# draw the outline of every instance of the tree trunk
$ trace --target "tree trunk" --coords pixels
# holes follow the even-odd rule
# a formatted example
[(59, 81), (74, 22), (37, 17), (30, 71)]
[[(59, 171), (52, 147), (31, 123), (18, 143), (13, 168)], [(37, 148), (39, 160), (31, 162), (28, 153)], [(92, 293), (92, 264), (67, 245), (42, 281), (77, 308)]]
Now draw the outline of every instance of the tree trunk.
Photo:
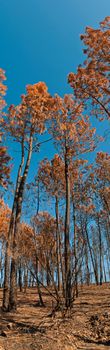
[(55, 211), (56, 213), (56, 247), (57, 263), (57, 268), (58, 284), (58, 289), (60, 292), (61, 288), (61, 284), (60, 271), (60, 249), (59, 245), (60, 247), (59, 232), (59, 220), (58, 205), (58, 196), (56, 195)]
[(42, 266), (41, 265), (40, 271), (41, 279), (41, 283), (44, 284), (44, 270)]
[(69, 162), (68, 149), (66, 145), (65, 148), (65, 173), (66, 191), (66, 203), (65, 222), (65, 238), (64, 242), (65, 246), (65, 295), (66, 293), (65, 300), (65, 304), (67, 308), (70, 307), (71, 303), (71, 272), (70, 253), (70, 243), (69, 238), (70, 220), (70, 187), (69, 168)]
[(47, 286), (50, 286), (51, 281), (50, 274), (49, 260), (48, 255), (46, 258), (46, 278)]
[(19, 270), (19, 284), (20, 292), (22, 292), (22, 268), (21, 263), (20, 261)]
[(24, 293), (26, 294), (27, 289), (28, 285), (28, 270), (26, 264), (24, 266)]
[(90, 274), (88, 260), (88, 249), (86, 248), (88, 248), (86, 244), (85, 246), (85, 256), (86, 270), (86, 282), (89, 287), (90, 283)]
[(98, 281), (98, 276), (96, 268), (94, 261), (91, 247), (88, 234), (87, 227), (87, 223), (85, 223), (85, 231), (86, 239), (88, 246), (91, 258), (93, 268), (94, 272), (95, 279), (97, 286), (99, 284)]
[(74, 254), (75, 264), (74, 268), (75, 274), (75, 292), (74, 296), (76, 295), (77, 298), (78, 296), (78, 280), (77, 265), (77, 256), (76, 241), (76, 221), (75, 210), (75, 206), (73, 202), (73, 217), (74, 231)]
[(40, 305), (43, 307), (46, 305), (44, 304), (41, 291), (40, 286), (38, 275), (38, 259), (36, 255), (36, 276), (37, 288), (39, 297)]
[(29, 148), (27, 158), (26, 164), (24, 170), (23, 175), (20, 182), (17, 198), (16, 209), (15, 221), (14, 226), (14, 231), (12, 245), (12, 250), (13, 254), (11, 264), (10, 286), (9, 303), (9, 310), (15, 310), (17, 307), (17, 295), (16, 291), (17, 289), (16, 270), (16, 247), (17, 243), (16, 241), (17, 237), (17, 233), (19, 229), (20, 219), (21, 218), (22, 206), (23, 197), (24, 189), (28, 173), (31, 158), (32, 152), (32, 148), (33, 138), (34, 137), (30, 136)]
[(13, 256), (11, 262), (11, 266), (10, 281), (11, 279), (10, 287), (9, 302), (8, 309), (9, 311), (13, 310), (14, 311), (16, 310), (17, 298), (17, 268), (15, 263), (15, 259), (14, 261)]
[(4, 277), (4, 281), (3, 294), (3, 301), (2, 308), (4, 311), (8, 311), (9, 298), (9, 294), (10, 278), (10, 254), (9, 245), (9, 241), (7, 241), (6, 244), (5, 259)]
[(100, 285), (102, 285), (103, 276), (102, 271), (102, 238), (100, 226), (99, 217), (97, 219), (98, 224), (99, 238), (99, 259), (100, 273)]
[(65, 270), (63, 258), (62, 253), (61, 241), (60, 232), (59, 235), (59, 246), (60, 260), (61, 268), (62, 282), (62, 286), (63, 296), (65, 299), (65, 271), (63, 270)]
[(106, 271), (105, 266), (104, 255), (103, 257), (103, 266), (104, 278), (105, 284), (107, 282)]
[(15, 222), (16, 210), (18, 195), (21, 178), (21, 173), (23, 168), (24, 162), (24, 137), (23, 137), (21, 145), (22, 150), (21, 157), (21, 162), (18, 171), (15, 193), (14, 198), (12, 210), (10, 221), (9, 229), (8, 234), (8, 239), (6, 245), (5, 260), (4, 279), (3, 298), (3, 309), (4, 311), (8, 311), (9, 303), (9, 297), (10, 279), (10, 273), (11, 253), (11, 242), (13, 238), (14, 226)]

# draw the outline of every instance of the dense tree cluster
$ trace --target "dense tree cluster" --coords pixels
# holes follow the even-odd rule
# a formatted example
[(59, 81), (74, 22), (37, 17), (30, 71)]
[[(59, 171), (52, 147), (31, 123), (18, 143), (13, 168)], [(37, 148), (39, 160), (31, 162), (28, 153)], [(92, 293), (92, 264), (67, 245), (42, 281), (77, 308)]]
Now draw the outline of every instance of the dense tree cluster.
[[(11, 105), (4, 114), (3, 110), (5, 106), (4, 96), (6, 92), (6, 87), (4, 83), (5, 75), (2, 69), (0, 69), (0, 108), (1, 128), (0, 135), (1, 139), (0, 154), (0, 188), (8, 186), (11, 160), (4, 145), (4, 136), (19, 144), (21, 157), (19, 161), (15, 187), (13, 193), (13, 205), (11, 209), (5, 204), (2, 197), (0, 201), (0, 239), (1, 251), (0, 260), (1, 276), (0, 284), (3, 288), (3, 310), (15, 310), (17, 306), (17, 288), (24, 289), (28, 286), (37, 285), (40, 305), (44, 305), (41, 286), (45, 286), (50, 294), (54, 288), (54, 297), (58, 305), (63, 303), (67, 308), (72, 306), (74, 298), (78, 296), (78, 286), (84, 283), (89, 284), (94, 282), (98, 284), (110, 280), (110, 155), (101, 151), (97, 153), (97, 145), (100, 141), (97, 136), (97, 130), (92, 127), (91, 119), (96, 117), (101, 121), (110, 118), (110, 17), (106, 17), (97, 30), (87, 27), (85, 33), (81, 38), (85, 46), (84, 51), (86, 58), (84, 65), (78, 67), (77, 72), (69, 74), (68, 81), (72, 89), (72, 94), (66, 94), (62, 99), (59, 95), (51, 96), (45, 83), (41, 82), (26, 87), (26, 94), (21, 96), (21, 103), (17, 106)], [(55, 153), (52, 159), (44, 158), (40, 163), (33, 181), (28, 184), (28, 177), (29, 169), (33, 170), (31, 159), (34, 152), (42, 150), (41, 144), (46, 141), (40, 136), (45, 133), (47, 137), (46, 142), (53, 142)], [(95, 150), (96, 154), (95, 162), (91, 163), (86, 160), (86, 154)], [(23, 208), (27, 206), (29, 218), (28, 223), (24, 219)], [(33, 198), (34, 204), (34, 211), (31, 202)], [(6, 191), (10, 191), (9, 186)], [(41, 209), (45, 206), (45, 210)]]

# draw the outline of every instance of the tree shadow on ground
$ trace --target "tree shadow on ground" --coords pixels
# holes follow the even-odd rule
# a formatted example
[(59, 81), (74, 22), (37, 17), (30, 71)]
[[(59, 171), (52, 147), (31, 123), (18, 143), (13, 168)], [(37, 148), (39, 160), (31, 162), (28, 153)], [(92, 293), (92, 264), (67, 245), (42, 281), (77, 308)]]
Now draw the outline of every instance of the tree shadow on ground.
[(99, 340), (90, 339), (90, 338), (78, 335), (74, 335), (75, 337), (87, 344), (88, 343), (89, 344), (93, 344), (100, 345), (109, 346), (109, 350), (110, 348), (110, 339), (106, 340), (97, 339)]

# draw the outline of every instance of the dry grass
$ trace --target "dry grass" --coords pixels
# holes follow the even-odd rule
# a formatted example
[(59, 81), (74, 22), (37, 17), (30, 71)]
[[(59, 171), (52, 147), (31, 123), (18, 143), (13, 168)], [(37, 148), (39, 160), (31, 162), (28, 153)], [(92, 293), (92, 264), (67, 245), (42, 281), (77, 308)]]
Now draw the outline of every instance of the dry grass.
[[(110, 349), (110, 284), (105, 284), (101, 286), (91, 286), (89, 287), (85, 286), (80, 290), (78, 299), (74, 303), (73, 309), (64, 316), (61, 311), (55, 313), (54, 317), (51, 316), (52, 306), (52, 299), (45, 290), (42, 290), (43, 297), (45, 305), (44, 309), (37, 304), (38, 298), (36, 288), (32, 288), (28, 289), (26, 294), (22, 293), (18, 293), (18, 308), (17, 313), (4, 313), (0, 310), (0, 350), (68, 350), (93, 350), (93, 349), (97, 350)], [(2, 304), (2, 290), (0, 290), (0, 301)]]

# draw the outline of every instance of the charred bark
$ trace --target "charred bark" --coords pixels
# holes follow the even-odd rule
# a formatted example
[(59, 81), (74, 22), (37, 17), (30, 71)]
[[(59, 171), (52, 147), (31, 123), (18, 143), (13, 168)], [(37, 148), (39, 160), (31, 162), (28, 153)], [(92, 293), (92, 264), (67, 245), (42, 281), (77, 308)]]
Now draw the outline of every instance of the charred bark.
[(20, 182), (19, 187), (17, 198), (16, 209), (15, 221), (14, 225), (14, 229), (12, 245), (12, 252), (13, 252), (11, 264), (10, 284), (9, 303), (8, 309), (11, 310), (16, 309), (17, 305), (17, 288), (16, 267), (16, 255), (17, 239), (17, 235), (19, 228), (20, 221), (22, 209), (22, 205), (24, 190), (25, 185), (28, 173), (31, 157), (32, 153), (32, 149), (33, 137), (30, 135), (29, 149), (28, 152), (26, 164), (24, 170), (23, 175)]
[(57, 263), (57, 268), (58, 284), (58, 289), (60, 292), (61, 288), (61, 280), (60, 275), (61, 277), (60, 268), (60, 246), (59, 231), (59, 219), (58, 204), (58, 197), (56, 194), (56, 200), (55, 207), (56, 211), (55, 209), (56, 215), (56, 247)]
[(70, 242), (69, 238), (70, 222), (70, 185), (69, 166), (69, 158), (68, 151), (69, 151), (67, 146), (65, 146), (65, 174), (66, 192), (66, 202), (65, 221), (65, 229), (64, 236), (65, 254), (65, 304), (67, 308), (70, 307), (71, 303), (71, 272), (70, 253)]

